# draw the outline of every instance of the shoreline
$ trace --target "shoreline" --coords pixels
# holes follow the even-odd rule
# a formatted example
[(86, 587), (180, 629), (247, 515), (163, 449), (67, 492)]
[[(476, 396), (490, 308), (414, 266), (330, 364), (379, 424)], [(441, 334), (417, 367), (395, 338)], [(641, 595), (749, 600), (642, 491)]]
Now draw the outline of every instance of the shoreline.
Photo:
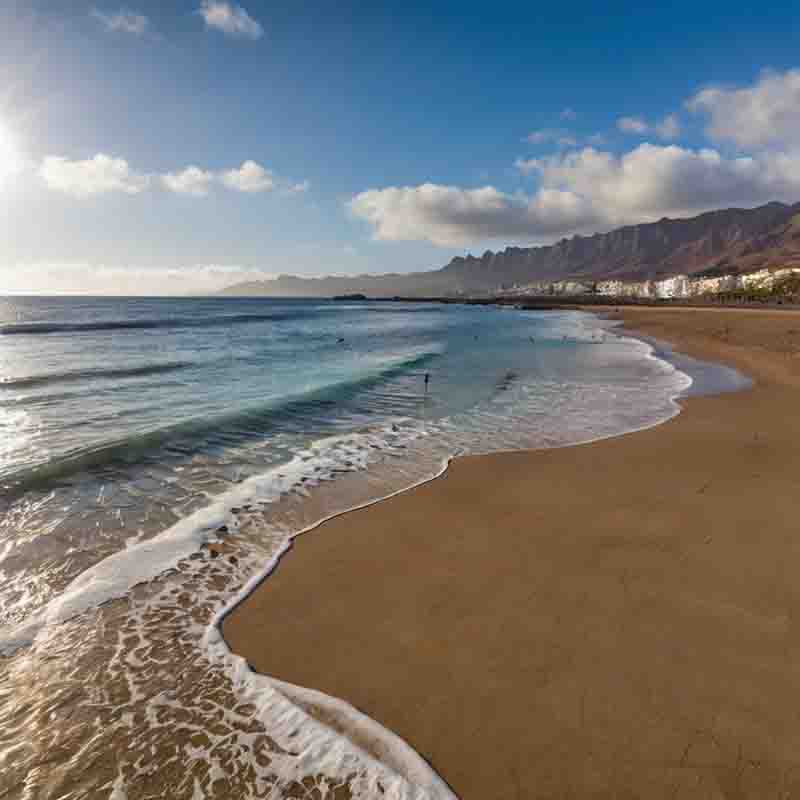
[[(436, 713), (430, 707), (431, 699), (427, 695), (431, 687), (426, 685), (438, 666), (446, 669), (453, 658), (454, 650), (438, 650), (439, 656), (432, 657), (437, 652), (435, 635), (429, 621), (424, 615), (407, 614), (402, 619), (395, 619), (406, 640), (413, 641), (415, 647), (398, 647), (398, 631), (380, 631), (380, 636), (370, 636), (366, 630), (374, 631), (382, 619), (369, 611), (369, 604), (381, 603), (379, 590), (386, 589), (386, 581), (369, 577), (370, 567), (373, 573), (384, 565), (374, 557), (377, 551), (372, 550), (372, 560), (368, 551), (374, 546), (375, 530), (386, 526), (397, 528), (397, 518), (414, 515), (409, 506), (425, 505), (424, 520), (416, 520), (431, 535), (451, 530), (454, 518), (464, 524), (469, 522), (469, 514), (462, 513), (480, 511), (481, 503), (463, 494), (463, 488), (475, 489), (474, 475), (469, 473), (484, 473), (477, 481), (478, 485), (486, 484), (486, 479), (497, 485), (499, 474), (507, 475), (510, 464), (517, 471), (520, 462), (579, 462), (578, 454), (591, 450), (627, 450), (631, 447), (627, 443), (635, 440), (634, 449), (640, 449), (642, 438), (653, 439), (654, 436), (663, 440), (668, 430), (675, 431), (678, 426), (685, 427), (686, 419), (698, 423), (698, 417), (706, 415), (706, 410), (718, 403), (731, 404), (731, 395), (710, 398), (693, 398), (684, 403), (691, 410), (651, 429), (640, 431), (635, 438), (625, 435), (589, 444), (548, 451), (505, 453), (500, 455), (466, 457), (453, 464), (444, 478), (403, 493), (398, 498), (382, 502), (361, 511), (349, 513), (345, 524), (342, 519), (326, 522), (326, 536), (308, 537), (295, 542), (292, 551), (287, 554), (271, 580), (263, 584), (229, 615), (224, 624), (225, 636), (234, 651), (245, 656), (258, 670), (293, 683), (300, 683), (348, 701), (402, 737), (413, 747), (421, 751), (446, 782), (450, 783), (459, 796), (487, 796), (477, 791), (478, 786), (482, 786), (482, 793), (488, 790), (486, 786), (507, 789), (514, 782), (513, 770), (482, 766), (475, 777), (469, 768), (476, 763), (477, 753), (471, 752), (468, 742), (461, 741), (463, 736), (459, 728), (463, 728), (464, 718), (459, 726), (451, 726), (449, 738), (441, 728), (438, 737), (431, 737), (426, 729), (454, 716), (453, 710), (448, 711), (433, 703)], [(681, 331), (680, 320), (674, 318), (679, 314), (707, 317), (707, 312), (647, 309), (633, 313), (626, 309), (626, 326), (671, 342), (677, 351), (734, 364), (758, 380), (754, 388), (735, 396), (734, 404), (741, 405), (741, 398), (760, 394), (771, 389), (767, 384), (776, 377), (774, 362), (778, 355), (773, 352), (772, 359), (765, 359), (760, 351), (754, 361), (752, 348), (739, 346), (739, 353), (730, 342), (718, 341), (706, 334), (703, 342), (694, 331)], [(439, 596), (442, 586), (422, 587), (429, 594), (438, 596), (440, 606), (436, 612), (441, 616), (445, 639), (453, 627), (463, 626), (480, 605), (478, 598), (485, 600), (492, 596), (486, 585), (484, 593), (451, 581), (458, 571), (458, 561), (453, 560), (464, 554), (461, 551), (451, 552), (443, 565), (440, 560), (415, 557), (414, 549), (422, 544), (424, 550), (425, 542), (420, 542), (417, 536), (414, 542), (398, 539), (397, 530), (394, 537), (385, 535), (380, 538), (382, 547), (378, 554), (386, 557), (385, 549), (389, 549), (393, 558), (402, 557), (401, 563), (391, 565), (395, 573), (400, 568), (400, 584), (396, 574), (387, 576), (389, 585), (395, 589), (408, 578), (408, 590), (414, 592), (414, 575), (407, 574), (409, 566), (428, 572), (437, 571), (445, 573), (446, 596)], [(561, 783), (553, 767), (545, 783), (549, 788), (542, 796), (558, 796), (568, 790), (585, 791), (604, 788), (610, 792), (613, 786), (599, 774), (585, 786), (574, 785), (585, 770), (567, 780), (566, 772), (574, 771), (572, 768), (561, 773)], [(464, 673), (457, 670), (444, 684), (437, 679), (435, 686), (441, 686), (444, 703), (448, 696), (467, 708), (471, 705), (468, 691), (462, 697), (457, 691), (459, 682), (475, 688), (482, 683), (469, 664), (458, 662)], [(357, 666), (358, 657), (335, 659), (335, 670), (327, 669), (313, 656), (318, 646), (328, 653), (330, 648), (353, 649), (357, 643), (361, 648), (358, 653), (368, 652), (371, 646), (378, 654), (370, 654), (371, 668), (364, 669)], [(505, 506), (500, 509), (484, 509), (484, 522), (497, 524), (497, 518), (502, 516), (506, 518), (499, 527), (501, 535), (510, 518), (534, 514), (538, 527), (548, 524), (548, 513), (542, 513), (542, 509), (528, 506), (519, 498), (523, 511)], [(711, 796), (708, 774), (721, 774), (734, 767), (721, 763), (715, 772), (710, 766), (694, 769), (673, 767), (683, 776), (706, 782), (696, 795), (690, 792), (686, 796)], [(515, 680), (509, 680), (509, 673), (497, 680), (504, 692), (520, 692), (534, 699), (540, 692), (535, 682), (531, 687), (529, 671), (527, 681), (517, 675)], [(324, 586), (326, 579), (336, 579), (331, 587), (342, 591), (337, 593), (337, 614), (312, 601), (320, 583)], [(746, 325), (739, 323), (738, 327), (753, 327), (753, 321), (768, 316), (771, 328), (787, 328), (792, 319), (783, 312), (769, 312), (768, 310), (756, 315), (751, 312), (746, 315), (752, 319)], [(506, 725), (516, 728), (520, 743), (532, 737), (513, 712), (513, 707), (494, 712)], [(501, 652), (504, 648), (488, 631), (471, 627), (466, 641), (474, 644), (473, 650), (487, 644), (487, 638)], [(487, 547), (484, 540), (480, 569), (495, 569), (502, 565), (493, 562), (505, 563), (505, 570), (509, 567), (495, 547)], [(569, 616), (569, 607), (557, 602), (538, 603), (539, 625), (545, 625), (548, 607), (551, 616)], [(517, 618), (513, 608), (520, 608), (519, 590), (514, 604), (508, 605), (498, 617), (505, 624), (524, 628), (526, 620)], [(380, 656), (381, 648), (406, 656), (399, 660), (414, 674), (413, 678), (399, 675), (396, 667)], [(580, 764), (586, 754), (580, 747), (566, 748), (561, 757)], [(543, 775), (542, 766), (525, 771), (525, 784), (529, 779), (541, 786)], [(580, 650), (580, 642), (570, 641), (570, 635), (563, 635), (558, 650)], [(282, 608), (302, 608), (302, 619), (286, 619), (279, 611)], [(412, 661), (418, 650), (429, 650), (421, 671)], [(637, 784), (636, 771), (627, 770), (627, 778), (617, 788), (627, 783), (632, 791)], [(608, 767), (608, 754), (594, 756), (595, 770)], [(507, 674), (510, 668), (513, 674), (516, 662), (523, 648), (515, 648), (516, 657), (503, 662)], [(642, 564), (637, 565), (636, 548), (626, 555), (631, 561), (630, 570), (636, 571), (642, 568)], [(628, 651), (617, 660), (623, 665), (627, 660), (637, 662), (637, 657)], [(538, 730), (539, 739), (543, 736), (532, 715), (523, 715), (533, 729)], [(586, 475), (575, 475), (575, 464), (565, 464), (573, 479), (586, 479)], [(548, 510), (551, 525), (554, 517), (564, 517), (563, 509)], [(380, 685), (381, 678), (389, 677), (394, 680), (391, 690)], [(675, 785), (675, 779), (655, 781), (662, 788)], [(537, 749), (518, 745), (515, 749), (523, 755)], [(526, 640), (529, 647), (541, 641), (541, 635)], [(537, 464), (523, 463), (521, 469), (530, 472)], [(772, 330), (767, 332), (768, 336), (794, 334)], [(456, 498), (444, 495), (453, 495), (454, 484), (464, 484), (460, 493), (456, 485)], [(589, 676), (581, 675), (586, 688), (592, 686)], [(651, 787), (648, 796), (662, 796), (652, 792), (652, 774), (647, 785)], [(454, 648), (456, 655), (463, 650), (464, 641)], [(420, 706), (420, 697), (426, 697), (422, 711), (414, 707)], [(528, 579), (544, 578), (537, 575), (534, 568)], [(735, 310), (727, 312), (737, 319), (741, 319)], [(674, 763), (680, 763), (680, 752), (673, 759)], [(334, 548), (330, 546), (334, 538), (340, 539)], [(626, 645), (629, 651), (631, 643), (625, 641), (615, 643)], [(445, 516), (452, 524), (449, 527), (443, 524)], [(644, 674), (659, 674), (657, 670), (644, 671)], [(341, 576), (347, 577), (347, 584), (341, 584)], [(664, 623), (663, 614), (654, 618)], [(472, 720), (475, 735), (481, 737)], [(564, 668), (563, 681), (570, 670)], [(613, 717), (605, 722), (613, 727)], [(521, 487), (530, 494), (531, 486)], [(552, 707), (549, 710), (551, 718), (556, 710)], [(607, 614), (604, 621), (616, 618)], [(795, 389), (797, 374), (792, 375)], [(574, 486), (579, 493), (583, 484)], [(530, 481), (518, 481), (517, 484), (529, 484)], [(592, 575), (583, 576), (591, 583)], [(400, 595), (389, 591), (391, 598)], [(663, 673), (660, 679), (669, 684)], [(346, 601), (346, 608), (340, 606), (342, 600)], [(581, 548), (577, 547), (576, 554), (581, 555)], [(557, 528), (563, 521), (555, 520)], [(369, 542), (369, 547), (364, 548), (364, 541)], [(675, 543), (666, 545), (668, 551)], [(625, 523), (624, 519), (616, 520), (617, 523)], [(466, 679), (471, 673), (473, 682)], [(690, 752), (695, 745), (687, 745)], [(479, 714), (478, 719), (483, 719), (485, 714)], [(482, 673), (485, 684), (486, 670)], [(649, 316), (649, 320), (643, 320), (642, 316)], [(459, 615), (457, 605), (462, 604)], [(516, 768), (518, 777), (523, 774)], [(629, 576), (626, 580), (637, 582)], [(560, 453), (555, 459), (551, 454)], [(608, 587), (602, 589), (608, 595)], [(780, 319), (773, 319), (775, 313)], [(711, 416), (719, 416), (716, 411)], [(553, 541), (548, 544), (553, 549)], [(499, 743), (495, 747), (503, 749)], [(452, 691), (455, 682), (456, 692)]]
[[(241, 667), (250, 673), (249, 681), (277, 691), (311, 718), (347, 739), (349, 743), (366, 761), (382, 764), (412, 786), (423, 789), (432, 800), (447, 800), (456, 796), (449, 785), (433, 768), (430, 763), (407, 742), (390, 729), (370, 717), (348, 702), (307, 687), (296, 685), (257, 671), (241, 656), (235, 653), (225, 637), (223, 629), (226, 620), (276, 572), (284, 558), (290, 554), (297, 539), (341, 518), (367, 509), (437, 481), (446, 476), (453, 463), (465, 457), (482, 458), (487, 455), (496, 456), (531, 451), (526, 449), (499, 449), (487, 454), (466, 455), (455, 452), (446, 457), (436, 472), (409, 485), (325, 516), (292, 534), (259, 574), (253, 576), (229, 603), (214, 616), (204, 637), (207, 652), (215, 651), (213, 659), (227, 662), (229, 670), (239, 674)], [(586, 440), (555, 446), (559, 449), (587, 445), (637, 433), (664, 424), (681, 413), (681, 394), (673, 399), (674, 412), (671, 416), (614, 434), (604, 434)], [(672, 362), (671, 355), (661, 351), (663, 343), (626, 330), (627, 335), (647, 344), (653, 350), (647, 357)], [(739, 391), (730, 388), (723, 391)], [(691, 385), (682, 391), (689, 391)]]

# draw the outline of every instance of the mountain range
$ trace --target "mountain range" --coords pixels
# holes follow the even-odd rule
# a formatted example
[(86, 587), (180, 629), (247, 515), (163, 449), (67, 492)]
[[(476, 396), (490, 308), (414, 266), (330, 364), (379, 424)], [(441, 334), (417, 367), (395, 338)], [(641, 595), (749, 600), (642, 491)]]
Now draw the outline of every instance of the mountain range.
[(740, 273), (775, 267), (800, 267), (800, 204), (771, 203), (752, 209), (733, 208), (708, 212), (691, 218), (679, 219), (664, 218), (656, 222), (625, 226), (606, 233), (565, 238), (552, 245), (531, 247), (510, 247), (498, 252), (488, 250), (481, 256), (457, 256), (441, 269), (401, 274), (311, 278), (283, 275), (271, 280), (239, 283), (225, 289), (221, 294), (242, 296), (327, 297), (349, 293), (362, 293), (372, 297), (401, 296), (445, 296), (489, 294), (536, 281), (621, 279), (630, 280), (658, 279), (678, 274), (717, 274)]

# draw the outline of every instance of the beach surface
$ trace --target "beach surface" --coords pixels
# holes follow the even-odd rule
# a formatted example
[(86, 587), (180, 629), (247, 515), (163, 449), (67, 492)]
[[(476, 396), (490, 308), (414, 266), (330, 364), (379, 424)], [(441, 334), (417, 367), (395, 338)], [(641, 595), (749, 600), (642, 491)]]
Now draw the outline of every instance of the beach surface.
[(754, 388), (733, 394), (690, 398), (679, 416), (655, 428), (582, 446), (457, 459), (441, 478), (365, 509), (343, 515), (298, 538), (272, 575), (225, 620), (224, 635), (232, 648), (260, 672), (343, 699), (398, 734), (427, 759), (460, 798), (784, 798), (800, 796), (800, 426), (800, 315), (794, 312), (642, 308), (608, 312), (634, 330), (669, 341), (677, 351), (735, 366), (755, 380)]

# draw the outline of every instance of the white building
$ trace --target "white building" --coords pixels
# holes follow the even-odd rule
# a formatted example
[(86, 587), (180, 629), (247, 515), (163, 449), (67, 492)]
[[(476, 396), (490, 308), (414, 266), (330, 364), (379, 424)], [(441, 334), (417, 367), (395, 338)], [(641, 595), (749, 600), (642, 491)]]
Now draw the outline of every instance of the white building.
[(656, 298), (683, 298), (688, 296), (689, 290), (689, 278), (685, 275), (679, 275), (654, 282), (654, 293)]
[(740, 283), (739, 276), (733, 275), (724, 275), (715, 277), (695, 278), (690, 279), (689, 288), (689, 292), (690, 296), (699, 296), (716, 294), (727, 291), (732, 291), (740, 288)]
[(711, 277), (693, 277), (682, 274), (656, 281), (627, 281), (612, 279), (595, 282), (575, 280), (547, 281), (538, 281), (514, 288), (508, 293), (519, 296), (565, 296), (596, 295), (611, 298), (665, 299), (699, 297), (742, 289), (771, 288), (784, 279), (794, 274), (800, 274), (800, 268), (787, 268), (775, 270), (765, 269), (741, 275), (730, 274)]
[(587, 282), (571, 280), (566, 280), (562, 281), (558, 281), (552, 284), (552, 294), (559, 295), (575, 296), (580, 295), (594, 294), (595, 290), (595, 284)]

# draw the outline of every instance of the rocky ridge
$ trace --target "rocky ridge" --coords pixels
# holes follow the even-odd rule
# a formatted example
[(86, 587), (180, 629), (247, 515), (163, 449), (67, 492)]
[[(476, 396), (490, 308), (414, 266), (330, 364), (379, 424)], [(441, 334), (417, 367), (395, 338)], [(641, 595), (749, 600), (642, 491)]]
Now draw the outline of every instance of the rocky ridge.
[(499, 293), (543, 281), (654, 281), (678, 275), (698, 275), (709, 277), (740, 274), (779, 268), (800, 267), (800, 204), (771, 203), (752, 209), (733, 208), (709, 212), (687, 219), (662, 219), (656, 222), (625, 226), (605, 233), (563, 239), (551, 245), (532, 247), (509, 247), (497, 252), (488, 250), (481, 256), (457, 256), (441, 269), (403, 274), (310, 278), (283, 275), (273, 280), (237, 284), (223, 291), (224, 295), (307, 296), (325, 297), (358, 292), (372, 297), (403, 296), (456, 296)]

